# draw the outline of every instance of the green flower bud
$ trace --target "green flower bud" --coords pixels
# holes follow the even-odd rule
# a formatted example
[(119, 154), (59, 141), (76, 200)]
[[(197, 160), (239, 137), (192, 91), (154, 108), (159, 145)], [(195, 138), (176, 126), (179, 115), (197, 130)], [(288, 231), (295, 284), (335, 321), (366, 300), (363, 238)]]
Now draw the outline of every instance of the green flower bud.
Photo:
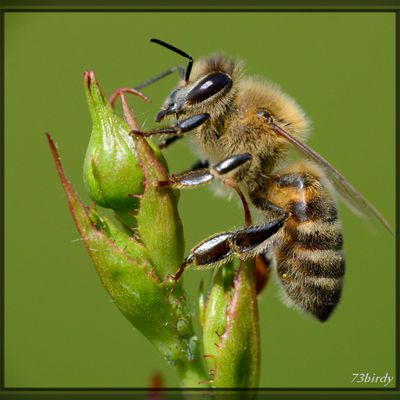
[[(143, 194), (143, 183), (144, 175), (137, 159), (135, 141), (130, 137), (128, 125), (119, 117), (115, 114), (110, 103), (104, 95), (93, 72), (85, 72), (84, 81), (88, 104), (91, 115), (93, 127), (85, 158), (83, 173), (85, 186), (91, 199), (101, 207), (113, 209), (124, 224), (130, 227), (135, 226), (134, 213), (138, 206), (139, 199), (131, 195)], [(153, 145), (153, 150), (158, 158), (163, 158), (157, 146)]]

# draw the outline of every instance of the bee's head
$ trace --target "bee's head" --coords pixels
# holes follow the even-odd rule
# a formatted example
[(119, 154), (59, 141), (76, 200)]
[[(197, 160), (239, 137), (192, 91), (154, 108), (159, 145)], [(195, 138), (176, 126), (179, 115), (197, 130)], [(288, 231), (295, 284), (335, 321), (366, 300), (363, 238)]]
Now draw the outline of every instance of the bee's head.
[(241, 69), (241, 64), (219, 54), (197, 61), (193, 66), (193, 61), (192, 57), (180, 50), (170, 45), (155, 39), (151, 40), (166, 47), (189, 59), (189, 63), (185, 73), (185, 78), (179, 84), (177, 88), (172, 91), (164, 103), (156, 118), (157, 123), (167, 116), (174, 116), (178, 119), (183, 116), (187, 117), (195, 114), (208, 113), (213, 117), (217, 117), (226, 110), (227, 105), (231, 102), (234, 95), (234, 80), (239, 76)]

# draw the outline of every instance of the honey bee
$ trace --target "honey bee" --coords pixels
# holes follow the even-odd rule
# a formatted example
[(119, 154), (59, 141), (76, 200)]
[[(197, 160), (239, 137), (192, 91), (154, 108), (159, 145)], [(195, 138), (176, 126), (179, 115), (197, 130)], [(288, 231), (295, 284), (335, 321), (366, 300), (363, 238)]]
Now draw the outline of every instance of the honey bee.
[[(382, 215), (328, 162), (304, 143), (309, 132), (309, 121), (299, 105), (276, 85), (260, 78), (243, 76), (243, 63), (220, 54), (215, 54), (195, 62), (191, 56), (176, 47), (157, 39), (151, 40), (187, 58), (189, 62), (178, 85), (168, 96), (156, 118), (157, 122), (173, 117), (176, 121), (175, 125), (141, 133), (147, 136), (162, 134), (172, 135), (160, 147), (165, 147), (190, 132), (203, 160), (202, 167), (177, 175), (172, 175), (167, 182), (160, 182), (160, 186), (167, 185), (180, 188), (197, 186), (217, 178), (228, 181), (262, 217), (262, 224), (250, 225), (236, 231), (219, 233), (206, 239), (193, 248), (175, 276), (177, 280), (188, 266), (206, 267), (225, 262), (234, 255), (242, 259), (262, 254), (273, 261), (287, 302), (322, 321), (327, 321), (340, 299), (345, 269), (342, 229), (331, 187), (334, 186), (351, 207), (366, 215), (374, 217), (390, 231), (390, 226)], [(288, 153), (291, 148), (297, 149), (305, 156), (305, 160), (288, 163)]]

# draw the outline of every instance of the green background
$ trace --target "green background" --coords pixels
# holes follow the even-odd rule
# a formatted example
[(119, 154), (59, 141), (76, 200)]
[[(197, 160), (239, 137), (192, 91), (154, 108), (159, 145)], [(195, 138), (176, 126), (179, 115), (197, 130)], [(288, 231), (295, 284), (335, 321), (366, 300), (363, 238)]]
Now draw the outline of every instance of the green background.
[[(152, 371), (161, 370), (169, 387), (179, 385), (174, 373), (146, 340), (117, 310), (102, 287), (72, 221), (44, 135), (50, 131), (58, 143), (66, 172), (85, 201), (81, 170), (91, 128), (83, 87), (83, 70), (93, 69), (107, 95), (120, 86), (133, 86), (173, 65), (184, 62), (180, 57), (148, 42), (149, 37), (158, 37), (186, 50), (196, 58), (220, 50), (246, 60), (248, 74), (259, 74), (278, 83), (300, 103), (313, 121), (313, 134), (308, 143), (343, 173), (394, 225), (395, 215), (395, 15), (388, 13), (6, 13), (5, 18), (5, 336), (5, 387), (146, 387)], [(352, 384), (352, 373), (395, 374), (395, 240), (380, 225), (373, 229), (342, 206), (340, 212), (344, 227), (347, 268), (343, 298), (333, 317), (323, 325), (286, 307), (281, 303), (276, 284), (271, 284), (259, 299), (262, 345), (261, 387), (382, 387), (378, 384)], [(186, 250), (211, 233), (242, 225), (242, 212), (235, 202), (216, 197), (208, 187), (182, 192), (180, 206), (186, 237)], [(178, 78), (171, 76), (143, 91), (154, 101), (150, 106), (133, 97), (131, 103), (146, 128), (153, 126), (154, 115)], [(184, 140), (166, 152), (170, 169), (176, 172), (185, 169), (196, 159)], [(194, 300), (201, 277), (209, 281), (210, 272), (190, 272), (186, 274), (186, 284)]]

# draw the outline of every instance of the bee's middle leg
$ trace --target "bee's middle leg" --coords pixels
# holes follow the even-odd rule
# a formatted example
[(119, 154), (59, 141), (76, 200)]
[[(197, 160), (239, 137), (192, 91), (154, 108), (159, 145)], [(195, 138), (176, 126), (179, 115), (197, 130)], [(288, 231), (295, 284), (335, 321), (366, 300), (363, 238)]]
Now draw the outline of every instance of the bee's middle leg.
[(198, 186), (209, 182), (216, 178), (226, 179), (236, 170), (241, 167), (251, 159), (251, 154), (246, 153), (231, 156), (208, 168), (193, 168), (189, 171), (181, 174), (170, 175), (168, 180), (159, 182), (159, 187), (167, 186), (181, 189), (182, 188), (189, 188)]
[(200, 160), (200, 159), (194, 163), (189, 169), (183, 172), (184, 173), (185, 173), (198, 170), (201, 169), (209, 168), (210, 164), (208, 160)]
[(207, 160), (203, 160), (199, 159), (194, 163), (187, 169), (180, 173), (180, 175), (186, 174), (192, 172), (203, 169), (209, 168), (210, 166), (210, 162)]

